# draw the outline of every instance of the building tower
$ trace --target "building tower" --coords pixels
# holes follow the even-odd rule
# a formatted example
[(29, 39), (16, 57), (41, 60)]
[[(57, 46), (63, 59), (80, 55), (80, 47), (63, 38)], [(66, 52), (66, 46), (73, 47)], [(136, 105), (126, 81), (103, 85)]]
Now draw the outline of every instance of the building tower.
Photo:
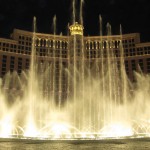
[[(70, 61), (70, 71), (73, 77), (73, 79), (70, 83), (71, 92), (74, 100), (77, 99), (78, 96), (82, 97), (83, 95), (83, 93), (81, 92), (80, 95), (78, 91), (85, 91), (84, 90), (84, 69), (85, 61), (84, 63), (85, 58), (85, 54), (84, 43), (83, 31), (84, 27), (80, 24), (77, 23), (79, 22), (75, 22), (75, 24), (74, 24), (69, 27), (70, 31), (69, 44), (69, 57), (68, 57)], [(78, 87), (77, 89), (79, 82), (80, 84), (80, 90)], [(80, 73), (80, 77), (79, 75)]]

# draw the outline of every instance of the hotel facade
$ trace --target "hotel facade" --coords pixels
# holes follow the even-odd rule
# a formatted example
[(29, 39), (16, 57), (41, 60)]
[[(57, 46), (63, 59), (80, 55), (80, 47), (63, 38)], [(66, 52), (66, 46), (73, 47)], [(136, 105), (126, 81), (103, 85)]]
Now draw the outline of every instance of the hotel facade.
[[(113, 51), (114, 55), (120, 61), (120, 57), (124, 57), (125, 70), (130, 80), (134, 82), (134, 71), (141, 71), (146, 74), (150, 72), (150, 42), (146, 43), (140, 43), (140, 34), (138, 33), (125, 34), (121, 35), (97, 36), (83, 36), (83, 26), (75, 22), (75, 24), (69, 27), (71, 33), (67, 36), (47, 34), (41, 33), (35, 33), (27, 31), (20, 30), (15, 28), (10, 39), (0, 38), (0, 77), (3, 78), (7, 72), (11, 72), (16, 71), (20, 75), (23, 70), (28, 70), (30, 65), (31, 56), (33, 47), (33, 36), (35, 36), (35, 40), (34, 44), (36, 55), (37, 61), (43, 63), (44, 61), (51, 62), (56, 61), (55, 66), (57, 69), (57, 63), (59, 64), (61, 59), (63, 66), (68, 66), (68, 59), (73, 59), (71, 55), (76, 55), (77, 60), (84, 57), (85, 61), (90, 59), (91, 63), (97, 60), (101, 61), (101, 56), (103, 53), (103, 58), (107, 58), (107, 50)], [(123, 51), (123, 56), (121, 56), (120, 47), (120, 42), (122, 43)], [(71, 53), (75, 47), (75, 54)], [(59, 66), (58, 71), (59, 73)]]

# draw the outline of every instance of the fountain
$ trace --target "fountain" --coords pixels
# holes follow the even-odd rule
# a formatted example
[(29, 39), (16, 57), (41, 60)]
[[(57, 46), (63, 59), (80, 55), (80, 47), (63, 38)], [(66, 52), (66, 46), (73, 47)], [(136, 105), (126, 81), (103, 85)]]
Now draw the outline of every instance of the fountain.
[[(73, 2), (73, 25), (69, 26), (71, 33), (69, 38), (67, 66), (63, 61), (62, 54), (58, 60), (55, 52), (57, 48), (55, 39), (56, 33), (56, 16), (53, 20), (54, 31), (53, 48), (53, 60), (49, 63), (46, 57), (44, 62), (38, 63), (36, 56), (36, 18), (33, 19), (33, 29), (32, 50), (30, 68), (28, 72), (24, 70), (20, 76), (15, 72), (12, 73), (8, 72), (4, 78), (0, 80), (0, 138), (14, 139), (58, 140), (58, 139), (77, 140), (81, 139), (88, 140), (98, 140), (107, 138), (136, 137), (150, 137), (149, 105), (149, 101), (150, 79), (149, 75), (146, 75), (135, 73), (137, 80), (136, 86), (130, 82), (126, 74), (124, 64), (124, 52), (121, 40), (122, 34), (120, 30), (120, 41), (119, 48), (120, 52), (119, 69), (118, 66), (118, 60), (111, 48), (111, 25), (107, 23), (107, 43), (104, 44), (102, 38), (102, 20), (101, 16), (99, 17), (100, 25), (100, 44), (99, 46), (101, 50), (96, 52), (96, 57), (95, 61), (92, 60), (90, 50), (88, 53), (88, 58), (85, 57), (84, 47), (82, 10), (83, 0), (81, 0), (80, 17), (80, 24), (76, 23), (75, 0)], [(104, 45), (106, 50), (104, 51)]]

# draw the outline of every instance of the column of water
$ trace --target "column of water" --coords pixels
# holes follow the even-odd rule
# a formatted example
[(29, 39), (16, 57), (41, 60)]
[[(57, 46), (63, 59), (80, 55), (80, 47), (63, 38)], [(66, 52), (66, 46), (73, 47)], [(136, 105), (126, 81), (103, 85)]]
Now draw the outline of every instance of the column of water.
[(62, 97), (62, 71), (63, 67), (62, 62), (62, 49), (60, 49), (59, 58), (59, 94), (58, 92), (59, 96), (58, 94), (59, 100), (59, 111), (61, 109)]
[(107, 80), (108, 84), (107, 87), (108, 93), (108, 97), (107, 106), (109, 109), (107, 115), (108, 115), (108, 119), (109, 123), (112, 123), (112, 99), (113, 101), (112, 97), (113, 99), (112, 94), (112, 70), (111, 66), (112, 68), (111, 62), (112, 64), (112, 58), (110, 46), (110, 38), (109, 38), (111, 34), (111, 27), (109, 23), (107, 23), (107, 39), (106, 43), (107, 57), (107, 64), (108, 78), (108, 82)]
[(36, 17), (34, 17), (33, 20), (33, 34), (32, 45), (32, 49), (31, 47), (32, 51), (31, 56), (30, 73), (30, 80), (29, 84), (31, 85), (29, 85), (30, 91), (29, 89), (30, 94), (29, 94), (31, 99), (30, 100), (31, 102), (30, 111), (33, 115), (33, 119), (34, 117), (34, 105), (35, 101), (33, 100), (35, 100), (33, 96), (32, 98), (32, 96), (34, 92), (35, 85), (34, 83), (36, 82), (34, 82), (36, 78), (36, 56), (35, 41), (36, 26)]
[(83, 25), (83, 8), (84, 0), (80, 0), (80, 24)]
[(56, 14), (53, 19), (53, 34), (54, 36), (53, 41), (53, 45), (52, 43), (53, 47), (53, 87), (52, 102), (52, 106), (54, 110), (55, 103), (55, 99), (56, 95), (55, 97), (56, 93), (56, 43), (55, 39), (56, 33)]
[(92, 72), (91, 67), (91, 53), (90, 42), (92, 41), (89, 41), (89, 46), (87, 47), (88, 49), (88, 77), (89, 83), (88, 81), (89, 91), (89, 96), (88, 109), (89, 111), (87, 112), (89, 112), (87, 116), (88, 116), (89, 120), (88, 127), (90, 129), (92, 125), (92, 92), (91, 94), (92, 90), (92, 81), (91, 70)]
[(37, 83), (36, 78), (37, 80), (36, 73), (36, 51), (35, 46), (36, 30), (36, 17), (34, 17), (33, 20), (33, 34), (32, 38), (31, 57), (30, 68), (29, 72), (28, 89), (28, 93), (27, 93), (28, 95), (27, 100), (28, 98), (29, 111), (27, 116), (27, 120), (26, 120), (27, 122), (25, 131), (24, 136), (35, 136), (36, 129), (35, 110), (35, 103), (36, 105), (35, 101), (36, 97), (35, 97), (36, 95), (35, 94), (37, 89), (37, 85), (36, 85)]
[[(70, 62), (71, 64), (70, 59), (71, 59), (70, 56), (70, 41), (69, 43), (68, 41), (68, 46), (67, 57), (67, 64), (68, 64), (66, 72), (67, 72), (67, 76), (66, 74), (67, 78), (67, 84), (66, 91), (67, 89), (66, 93), (67, 91), (66, 103), (67, 107), (67, 111), (68, 113), (69, 105), (69, 101), (71, 97), (70, 93), (71, 91), (70, 92), (71, 88), (70, 85), (71, 81), (70, 83), (71, 77), (71, 73), (70, 75), (71, 71), (70, 69), (71, 69), (70, 65), (71, 67)], [(68, 25), (68, 33), (67, 31), (68, 40), (69, 41), (69, 23)]]
[[(86, 121), (85, 106), (85, 57), (84, 44), (84, 40), (82, 34), (81, 36), (81, 40), (80, 38), (81, 42), (80, 49), (81, 57), (80, 55), (81, 59), (81, 86), (82, 86), (81, 90), (82, 96), (81, 94), (82, 104), (82, 124), (84, 128), (86, 124), (86, 123), (85, 119)], [(80, 23), (83, 27), (83, 8), (84, 0), (80, 0)]]
[[(97, 132), (100, 127), (101, 120), (100, 119), (102, 114), (101, 113), (101, 107), (100, 109), (102, 102), (100, 98), (98, 93), (95, 97), (96, 101), (97, 105), (98, 103), (97, 108), (94, 109), (96, 110), (94, 115), (95, 117), (95, 121), (94, 119), (95, 125), (94, 124), (95, 127), (95, 132)], [(100, 50), (99, 49), (99, 44), (97, 40), (95, 43), (95, 46), (94, 51), (96, 51), (95, 69), (96, 73), (96, 80), (101, 81), (99, 80), (100, 78), (100, 65), (99, 54)], [(97, 91), (101, 91), (100, 86), (101, 88), (100, 83), (100, 81), (98, 84)]]
[(73, 39), (74, 37), (73, 44), (73, 94), (74, 108), (74, 126), (76, 126), (76, 116), (77, 118), (76, 114), (77, 112), (76, 113), (77, 109), (76, 111), (77, 104), (76, 100), (77, 102), (77, 69), (76, 71), (77, 67), (77, 63), (76, 52), (76, 37), (74, 34), (73, 37), (74, 35)]
[(30, 94), (29, 94), (31, 97), (30, 96), (31, 100), (30, 98), (31, 103), (30, 108), (30, 112), (34, 113), (32, 112), (34, 112), (33, 108), (34, 110), (33, 106), (34, 108), (34, 98), (32, 97), (34, 90), (33, 92), (34, 88), (35, 75), (36, 77), (35, 73), (36, 75), (36, 67), (35, 69), (36, 65), (35, 67), (36, 63), (35, 65), (36, 57), (36, 53), (35, 44), (35, 40), (36, 26), (36, 17), (34, 17), (33, 20), (33, 35), (32, 42), (32, 46), (31, 50), (32, 50), (31, 54), (31, 58), (30, 71), (30, 80), (29, 84), (31, 85), (29, 85), (30, 91), (29, 89)]
[(111, 69), (112, 67), (111, 71), (112, 85), (111, 89), (112, 87), (112, 101), (111, 99), (112, 105), (112, 120), (115, 121), (116, 121), (117, 117), (116, 112), (117, 109), (118, 95), (119, 79), (117, 64), (117, 58), (114, 51), (115, 51), (114, 46), (114, 42), (110, 37), (110, 46), (109, 44), (111, 51), (111, 57), (110, 55), (111, 59)]
[[(109, 37), (108, 38), (110, 39), (107, 39), (108, 44), (107, 45), (107, 53), (108, 57), (107, 55), (108, 61), (108, 80), (109, 78), (108, 82), (109, 88), (108, 86), (109, 96), (109, 100), (108, 105), (110, 109), (110, 123), (112, 123), (112, 121), (116, 120), (116, 111), (118, 99), (117, 94), (118, 96), (117, 92), (119, 84), (117, 83), (119, 83), (119, 79), (117, 65), (117, 59), (114, 54), (113, 43), (111, 38)], [(108, 34), (108, 36), (112, 36), (111, 35), (111, 27), (109, 23), (107, 26)]]
[(122, 90), (122, 94), (123, 102), (125, 110), (125, 119), (127, 119), (127, 87), (128, 89), (127, 84), (127, 78), (125, 70), (124, 59), (124, 51), (122, 41), (122, 28), (120, 24), (120, 34), (121, 38), (119, 47), (120, 51), (120, 64), (121, 76)]
[[(40, 103), (41, 103), (44, 97), (44, 89), (45, 91), (44, 86), (44, 65), (41, 61), (39, 65), (38, 68), (39, 66), (38, 72), (40, 73), (39, 76), (39, 80), (40, 78), (39, 83), (39, 89), (40, 97), (38, 97), (40, 100), (39, 99)], [(39, 109), (38, 113), (39, 111), (39, 119), (40, 123), (39, 124), (39, 128), (43, 127), (41, 126), (41, 122), (43, 118), (43, 112), (42, 107), (43, 109), (42, 105), (39, 105), (38, 109)]]
[[(77, 76), (76, 75), (77, 71), (76, 73), (77, 66), (76, 51), (76, 37), (77, 36), (73, 35), (73, 102), (74, 106), (73, 110), (74, 108), (73, 113), (73, 119), (74, 117), (73, 121), (73, 125), (76, 126), (76, 107), (77, 93)], [(76, 16), (76, 9), (75, 8), (76, 4), (76, 0), (73, 0), (73, 4), (72, 2), (73, 8), (73, 24), (75, 24)]]
[(100, 105), (99, 103), (100, 107), (102, 105), (102, 111), (101, 111), (103, 115), (102, 119), (104, 119), (99, 121), (103, 121), (103, 128), (106, 124), (106, 98), (105, 100), (106, 96), (106, 92), (105, 94), (106, 90), (106, 86), (105, 83), (106, 85), (105, 76), (105, 72), (104, 67), (105, 69), (104, 64), (104, 54), (103, 41), (102, 37), (103, 35), (102, 20), (101, 14), (99, 17), (100, 29), (100, 43), (99, 47), (100, 49), (100, 53), (101, 57), (100, 55), (101, 63), (101, 71), (100, 76), (102, 80), (102, 88), (101, 86), (102, 90), (102, 104), (101, 101), (99, 100)]
[(113, 118), (112, 117), (113, 121), (117, 119), (116, 111), (118, 107), (118, 103), (117, 105), (119, 99), (118, 94), (118, 92), (120, 92), (118, 88), (119, 88), (119, 77), (117, 63), (117, 58), (115, 54), (114, 53), (114, 48), (113, 41), (111, 41), (110, 48), (111, 46), (112, 56), (112, 87), (113, 97), (112, 101), (113, 107), (112, 106), (113, 110), (112, 108)]
[(51, 100), (50, 97), (51, 99), (51, 94), (52, 88), (51, 90), (52, 80), (52, 66), (51, 62), (48, 61), (49, 59), (50, 56), (51, 58), (51, 53), (50, 49), (51, 45), (50, 40), (48, 37), (47, 43), (47, 74), (45, 82), (46, 82), (47, 86), (47, 100)]

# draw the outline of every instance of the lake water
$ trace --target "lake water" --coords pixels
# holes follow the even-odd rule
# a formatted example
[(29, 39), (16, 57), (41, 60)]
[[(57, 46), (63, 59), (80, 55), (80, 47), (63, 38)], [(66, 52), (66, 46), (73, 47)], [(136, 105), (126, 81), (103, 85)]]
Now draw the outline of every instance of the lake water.
[(144, 138), (146, 139), (117, 139), (109, 140), (91, 141), (51, 141), (42, 141), (30, 140), (16, 141), (10, 142), (12, 141), (1, 141), (0, 139), (0, 150), (150, 150), (150, 139), (148, 138)]

